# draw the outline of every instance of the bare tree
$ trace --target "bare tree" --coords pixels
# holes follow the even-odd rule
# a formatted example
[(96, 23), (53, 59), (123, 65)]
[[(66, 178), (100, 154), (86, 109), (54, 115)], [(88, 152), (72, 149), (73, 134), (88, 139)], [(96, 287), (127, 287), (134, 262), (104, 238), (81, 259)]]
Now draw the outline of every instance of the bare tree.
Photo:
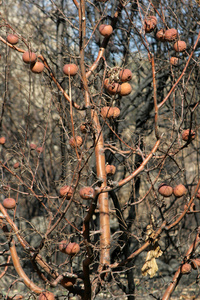
[(5, 299), (19, 299), (19, 285), (23, 283), (22, 293), (25, 299), (67, 299), (72, 294), (81, 299), (141, 299), (145, 297), (167, 300), (181, 281), (198, 278), (199, 258), (198, 249), (200, 229), (199, 216), (200, 183), (199, 168), (199, 49), (199, 4), (193, 1), (88, 1), (83, 0), (70, 2), (63, 0), (35, 1), (31, 0), (23, 1), (17, 0), (4, 2), (1, 17), (1, 110), (0, 114), (1, 182), (0, 225), (1, 229), (0, 244), (3, 290)]

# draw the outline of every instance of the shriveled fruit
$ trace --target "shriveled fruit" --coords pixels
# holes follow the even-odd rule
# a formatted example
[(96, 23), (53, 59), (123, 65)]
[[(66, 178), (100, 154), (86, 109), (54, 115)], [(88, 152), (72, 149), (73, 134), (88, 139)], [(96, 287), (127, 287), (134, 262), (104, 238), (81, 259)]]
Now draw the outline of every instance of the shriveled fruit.
[(99, 30), (100, 34), (106, 37), (108, 37), (112, 34), (113, 30), (113, 27), (110, 25), (105, 24), (101, 24), (99, 27)]
[(183, 131), (182, 134), (182, 140), (187, 141), (190, 139), (190, 140), (194, 140), (196, 135), (195, 131), (188, 129), (187, 129)]
[(59, 250), (64, 253), (65, 253), (65, 250), (68, 244), (68, 240), (64, 240), (60, 242), (59, 245)]
[(120, 71), (119, 74), (119, 79), (123, 82), (130, 81), (132, 78), (132, 74), (131, 70), (127, 69), (124, 69)]
[(61, 198), (62, 197), (66, 196), (66, 199), (69, 200), (72, 196), (72, 195), (74, 192), (74, 188), (70, 186), (66, 185), (62, 187), (61, 186), (59, 193)]
[(6, 138), (4, 137), (0, 137), (0, 144), (3, 145), (5, 144), (6, 140)]
[(16, 169), (20, 167), (20, 163), (18, 162), (17, 162), (13, 165), (14, 169)]
[(78, 70), (78, 66), (75, 64), (65, 64), (63, 68), (63, 72), (64, 74), (70, 76), (68, 75), (72, 76), (75, 76), (77, 74)]
[(108, 92), (112, 95), (113, 95), (117, 93), (119, 93), (119, 92), (121, 88), (119, 84), (119, 83), (114, 82), (110, 82), (109, 79), (110, 78), (106, 78), (104, 81), (104, 86)]
[(12, 209), (15, 208), (16, 204), (16, 203), (15, 199), (11, 198), (6, 198), (3, 200), (3, 204), (4, 208), (8, 209)]
[(87, 133), (87, 128), (85, 124), (81, 124), (80, 129), (81, 132), (83, 133)]
[(29, 146), (31, 150), (35, 150), (37, 147), (37, 145), (33, 143), (32, 142)]
[(120, 114), (120, 109), (117, 107), (113, 107), (113, 116), (112, 116), (114, 119), (118, 117)]
[(118, 93), (120, 93), (121, 89), (121, 87), (119, 83), (117, 83), (113, 82), (113, 83), (107, 85), (106, 90), (107, 90), (109, 94), (114, 95)]
[(95, 192), (93, 188), (88, 186), (81, 188), (79, 192), (81, 198), (86, 200), (93, 199), (95, 194)]
[(130, 94), (132, 90), (132, 88), (130, 84), (126, 82), (121, 84), (121, 88), (120, 93), (119, 91), (120, 96), (125, 96)]
[(113, 117), (113, 107), (106, 106), (101, 109), (101, 114), (104, 119), (108, 118), (108, 119), (112, 117)]
[(42, 147), (37, 147), (36, 150), (38, 153), (42, 153), (44, 150), (44, 148)]
[(186, 188), (183, 184), (178, 184), (180, 185), (175, 186), (173, 190), (173, 194), (177, 197), (181, 197), (187, 193), (187, 189)]
[(156, 35), (156, 39), (163, 42), (165, 41), (165, 33), (164, 29), (159, 29), (161, 30), (157, 31)]
[(165, 31), (165, 41), (169, 41), (170, 42), (175, 40), (178, 36), (178, 31), (174, 28), (172, 28)]
[(185, 42), (183, 41), (177, 41), (174, 45), (174, 50), (177, 52), (184, 52), (186, 50), (187, 46)]
[(170, 64), (174, 66), (177, 66), (179, 63), (179, 59), (176, 57), (171, 57), (170, 60)]
[(120, 109), (117, 107), (113, 107), (105, 106), (107, 107), (103, 107), (101, 110), (101, 114), (104, 119), (109, 118), (107, 119), (113, 118), (117, 118), (120, 114)]
[(7, 39), (8, 42), (13, 45), (17, 44), (19, 40), (18, 36), (14, 34), (9, 34), (6, 39)]
[(46, 291), (47, 292), (43, 292), (39, 295), (38, 300), (55, 300), (54, 294), (50, 292)]
[(154, 16), (151, 16), (147, 17), (144, 21), (144, 29), (146, 33), (149, 33), (153, 31), (157, 24), (157, 18)]
[(30, 68), (33, 73), (38, 73), (36, 74), (42, 73), (42, 72), (44, 69), (44, 64), (43, 63), (38, 61), (39, 62), (32, 63)]
[(60, 282), (62, 286), (64, 286), (66, 288), (72, 287), (76, 282), (76, 278), (70, 278), (64, 277)]
[(80, 147), (82, 145), (83, 141), (81, 137), (82, 136), (77, 136), (74, 138), (75, 137), (70, 138), (69, 143), (71, 147), (75, 148), (76, 146)]
[(116, 167), (113, 165), (106, 165), (106, 174), (109, 175), (114, 175), (116, 171)]
[(200, 258), (195, 258), (197, 259), (193, 259), (191, 263), (192, 268), (196, 270), (196, 269), (200, 267)]
[(30, 51), (26, 51), (25, 53), (24, 51), (22, 58), (24, 62), (28, 64), (30, 63), (34, 63), (36, 61), (37, 57), (35, 53)]
[(184, 274), (189, 274), (191, 272), (192, 268), (190, 264), (188, 263), (186, 263), (182, 265), (181, 268), (181, 273)]
[(164, 183), (163, 183), (159, 186), (158, 190), (159, 194), (160, 194), (165, 197), (169, 197), (171, 196), (173, 192), (173, 188), (170, 186)]
[(70, 242), (65, 249), (65, 253), (71, 256), (75, 256), (74, 255), (79, 253), (80, 249), (80, 248), (79, 244), (74, 242)]

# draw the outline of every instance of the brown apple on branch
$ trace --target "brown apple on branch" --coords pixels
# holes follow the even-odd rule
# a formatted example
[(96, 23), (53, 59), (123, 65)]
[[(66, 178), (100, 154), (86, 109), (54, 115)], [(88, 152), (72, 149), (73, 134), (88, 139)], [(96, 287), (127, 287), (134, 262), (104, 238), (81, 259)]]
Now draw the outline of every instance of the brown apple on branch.
[(78, 70), (78, 66), (75, 64), (65, 64), (63, 68), (63, 72), (64, 74), (70, 76), (68, 75), (72, 76), (75, 76), (77, 74)]
[(111, 25), (103, 24), (102, 23), (99, 27), (99, 30), (100, 34), (104, 36), (104, 37), (108, 37), (113, 33), (113, 29)]
[(36, 62), (37, 58), (37, 57), (35, 53), (30, 51), (27, 51), (23, 53), (22, 58), (25, 63), (30, 64)]
[(10, 44), (15, 45), (18, 43), (19, 39), (17, 35), (15, 34), (9, 34), (6, 39), (7, 39), (7, 40)]

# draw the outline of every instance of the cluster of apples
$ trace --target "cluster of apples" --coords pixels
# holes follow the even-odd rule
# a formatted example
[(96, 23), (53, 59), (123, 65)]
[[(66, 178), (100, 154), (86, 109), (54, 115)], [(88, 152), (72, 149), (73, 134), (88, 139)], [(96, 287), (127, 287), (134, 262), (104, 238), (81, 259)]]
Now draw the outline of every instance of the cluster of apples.
[(132, 78), (132, 74), (131, 70), (127, 69), (124, 69), (120, 70), (116, 70), (116, 76), (115, 74), (113, 79), (112, 72), (111, 72), (110, 76), (104, 80), (104, 86), (106, 90), (110, 95), (114, 95), (118, 94), (121, 96), (126, 96), (130, 94), (132, 90), (132, 88), (130, 84), (127, 82), (130, 81)]
[[(173, 187), (165, 183), (163, 183), (159, 186), (158, 190), (159, 194), (163, 196), (164, 197), (170, 197), (173, 193), (175, 197), (179, 198), (183, 196), (187, 193), (187, 189), (186, 188), (183, 184), (179, 184), (173, 188)], [(196, 198), (200, 199), (200, 189), (197, 191)]]
[[(184, 185), (180, 184), (173, 188), (170, 186), (164, 183), (163, 183), (159, 186), (158, 191), (161, 195), (165, 197), (169, 197), (173, 194), (177, 197), (181, 197), (187, 193), (187, 190)], [(190, 142), (195, 139), (196, 135), (195, 131), (191, 129), (184, 129), (182, 133), (182, 140), (188, 142)], [(200, 199), (200, 190), (199, 190), (196, 196), (196, 197)]]
[[(119, 71), (117, 80), (113, 80), (112, 76), (109, 76), (109, 78), (106, 78), (104, 82), (104, 86), (108, 93), (111, 95), (119, 94), (121, 96), (125, 96), (131, 93), (132, 89), (131, 85), (126, 82), (131, 80), (132, 78), (132, 72), (128, 69), (124, 69), (120, 71)], [(107, 37), (111, 36), (113, 32), (113, 28), (111, 25), (107, 24), (101, 24), (99, 27), (99, 31), (102, 36)], [(113, 113), (111, 108), (108, 113), (108, 114), (105, 112), (108, 119), (111, 114), (113, 118), (118, 117), (117, 113), (116, 114), (117, 116), (115, 116), (115, 112), (114, 111)], [(104, 111), (103, 110), (102, 115), (104, 115)], [(108, 110), (107, 108), (104, 110)]]
[[(187, 46), (188, 45), (184, 42), (186, 41), (178, 40), (178, 32), (175, 28), (171, 28), (166, 30), (162, 28), (156, 32), (156, 39), (162, 42), (172, 42), (174, 43), (173, 48), (176, 52), (183, 52), (186, 50)], [(144, 21), (144, 29), (146, 33), (150, 33), (150, 32), (154, 31), (157, 25), (157, 18), (154, 16), (148, 16)], [(176, 57), (171, 57), (170, 60), (170, 64), (177, 66), (179, 62), (178, 58)]]
[[(94, 199), (95, 195), (95, 191), (92, 187), (88, 186), (84, 186), (86, 187), (82, 187), (79, 192), (80, 197), (84, 200), (87, 200)], [(61, 187), (59, 191), (59, 194), (61, 198), (65, 197), (68, 200), (70, 200), (75, 191), (73, 187), (68, 185), (65, 185)], [(113, 165), (106, 164), (106, 174), (109, 176), (114, 175), (116, 171), (116, 167)]]
[(32, 72), (38, 74), (43, 72), (44, 68), (44, 64), (42, 62), (38, 61), (37, 62), (37, 57), (35, 53), (30, 51), (26, 51), (22, 56), (23, 61), (27, 64), (30, 64), (30, 68)]
[(173, 49), (177, 52), (184, 52), (186, 50), (187, 46), (185, 42), (186, 41), (177, 40), (178, 38), (178, 31), (174, 28), (172, 28), (165, 31), (163, 30), (165, 29), (160, 29), (156, 34), (156, 38), (161, 41), (164, 42), (175, 42), (173, 46)]
[[(82, 199), (87, 200), (94, 199), (95, 195), (95, 192), (93, 188), (88, 186), (81, 188), (79, 192), (80, 196)], [(61, 197), (65, 197), (68, 201), (71, 198), (74, 193), (75, 190), (74, 189), (72, 186), (64, 185), (66, 186), (61, 187), (59, 192), (60, 196)]]
[[(159, 186), (158, 190), (159, 194), (160, 194), (164, 197), (170, 197), (173, 193), (175, 197), (179, 198), (183, 196), (187, 193), (187, 191), (186, 187), (182, 184), (180, 184), (174, 187), (174, 188), (169, 185), (165, 183), (163, 183)], [(183, 269), (183, 273), (185, 273), (186, 275), (188, 268), (191, 272), (191, 265), (184, 265)], [(192, 203), (188, 212), (194, 212), (195, 210), (195, 205), (196, 204)], [(196, 195), (196, 198), (199, 199), (200, 199), (200, 189), (199, 189)], [(185, 204), (184, 209), (188, 209), (188, 206), (186, 205)]]
[[(114, 69), (114, 77), (111, 70), (109, 77), (104, 80), (104, 86), (107, 92), (111, 95), (115, 95), (117, 94), (121, 96), (125, 96), (130, 94), (132, 90), (132, 89), (131, 85), (127, 82), (132, 79), (132, 72), (128, 69), (124, 69), (120, 70), (118, 69)], [(120, 114), (120, 108), (116, 107), (105, 106), (101, 108), (101, 115), (104, 119), (108, 118), (109, 119), (113, 118), (113, 119), (117, 118)]]
[[(31, 51), (25, 51), (22, 56), (22, 60), (27, 64), (30, 64), (30, 68), (33, 73), (38, 73), (36, 74), (42, 73), (42, 72), (44, 69), (44, 64), (41, 62), (37, 60), (37, 54)], [(78, 66), (74, 64), (65, 64), (63, 68), (63, 73), (66, 75), (75, 76), (78, 71)], [(9, 34), (6, 39), (10, 44), (15, 45), (19, 42), (19, 39), (17, 35), (15, 34)]]
[[(22, 56), (22, 59), (25, 63), (30, 65), (30, 69), (32, 72), (37, 74), (42, 73), (42, 72), (44, 69), (44, 64), (41, 62), (37, 60), (37, 56), (34, 52), (30, 51), (25, 51)], [(6, 39), (8, 40), (6, 41), (13, 45), (16, 45), (19, 41), (19, 39), (17, 35), (15, 34), (9, 34)]]
[(174, 187), (174, 188), (167, 184), (163, 183), (159, 186), (158, 190), (159, 194), (160, 194), (164, 197), (170, 197), (173, 193), (177, 198), (181, 197), (187, 193), (187, 191), (186, 187), (182, 184), (180, 184)]
[(29, 148), (30, 146), (30, 150), (34, 150), (38, 153), (42, 153), (44, 150), (45, 149), (41, 146), (38, 147), (36, 144), (32, 143), (30, 143)]

